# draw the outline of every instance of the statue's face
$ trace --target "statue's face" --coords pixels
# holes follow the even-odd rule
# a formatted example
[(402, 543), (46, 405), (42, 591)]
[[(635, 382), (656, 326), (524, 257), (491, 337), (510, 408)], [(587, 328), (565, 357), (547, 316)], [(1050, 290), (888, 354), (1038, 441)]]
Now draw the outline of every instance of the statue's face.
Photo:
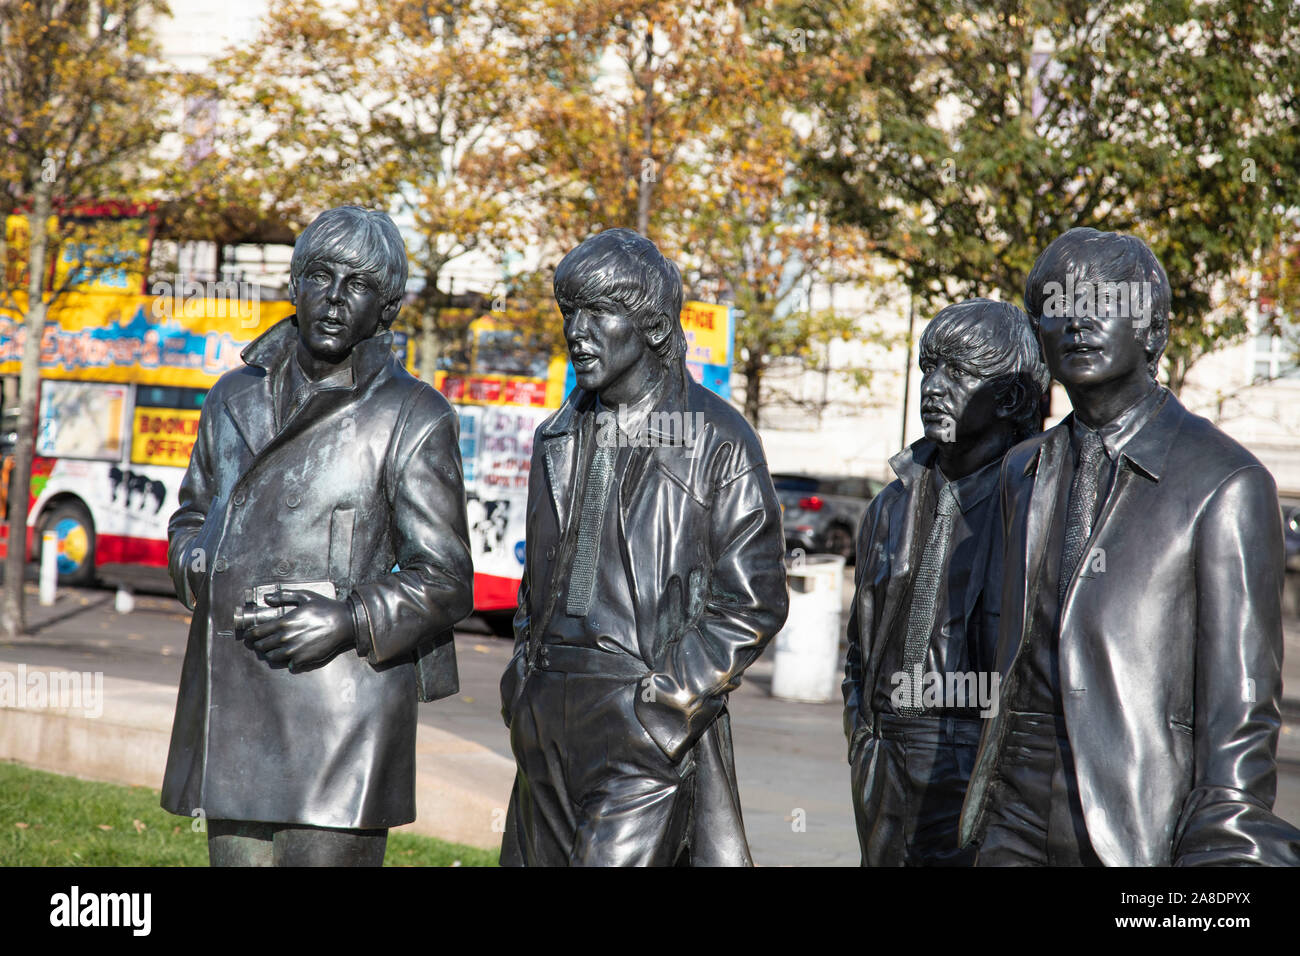
[[(1114, 301), (1105, 301), (1103, 296), (1075, 297), (1072, 302), (1067, 295), (1055, 308), (1044, 307), (1038, 331), (1044, 357), (1053, 376), (1069, 390), (1128, 380), (1141, 376), (1148, 377), (1146, 338), (1140, 331), (1144, 327), (1142, 316)], [(1076, 285), (1081, 287), (1083, 280), (1076, 279)]]
[(998, 420), (995, 384), (959, 359), (925, 353), (919, 362), (923, 375), (921, 386), (921, 416), (926, 438), (938, 443), (949, 444), (982, 434), (995, 425)]
[(371, 273), (359, 271), (347, 264), (326, 260), (313, 260), (307, 266), (297, 284), (295, 300), (300, 338), (310, 353), (318, 358), (337, 363), (345, 358), (358, 343), (374, 335), (379, 328), (385, 308), (377, 280)]
[(655, 369), (652, 356), (634, 319), (627, 315), (626, 309), (616, 303), (601, 300), (576, 302), (562, 307), (565, 339), (578, 384), (582, 388), (604, 396), (608, 393), (618, 393), (619, 400), (627, 400), (631, 397), (625, 393), (639, 391), (627, 386), (651, 381)]

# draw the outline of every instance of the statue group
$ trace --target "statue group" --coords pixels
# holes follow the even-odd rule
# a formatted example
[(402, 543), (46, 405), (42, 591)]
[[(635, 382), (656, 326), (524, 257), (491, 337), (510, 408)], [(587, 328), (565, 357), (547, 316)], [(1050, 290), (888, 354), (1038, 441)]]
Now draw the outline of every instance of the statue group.
[[(930, 320), (920, 342), (923, 438), (891, 459), (898, 478), (873, 500), (860, 529), (843, 692), (852, 795), (863, 865), (1293, 865), (1300, 862), (1300, 832), (1273, 814), (1281, 687), (1283, 543), (1275, 483), (1258, 461), (1155, 381), (1168, 330), (1169, 284), (1154, 254), (1135, 237), (1074, 228), (1044, 249), (1026, 280), (1025, 309), (978, 297), (948, 306)], [(209, 393), (169, 534), (169, 565), (178, 596), (193, 612), (162, 796), (166, 810), (205, 818), (213, 865), (379, 865), (390, 827), (414, 821), (416, 706), (458, 690), (452, 627), (472, 610), (472, 573), (456, 412), (394, 359), (390, 331), (406, 285), (406, 249), (384, 213), (343, 206), (323, 213), (298, 238), (290, 268), (295, 314), (266, 331)], [(781, 513), (759, 439), (740, 414), (687, 373), (680, 271), (645, 237), (612, 228), (584, 241), (557, 265), (553, 286), (577, 387), (535, 434), (513, 656), (501, 680), (501, 710), (517, 765), (500, 862), (524, 866), (749, 865), (726, 701), (788, 616)], [(1065, 386), (1074, 412), (1043, 433), (1040, 402), (1051, 378)]]

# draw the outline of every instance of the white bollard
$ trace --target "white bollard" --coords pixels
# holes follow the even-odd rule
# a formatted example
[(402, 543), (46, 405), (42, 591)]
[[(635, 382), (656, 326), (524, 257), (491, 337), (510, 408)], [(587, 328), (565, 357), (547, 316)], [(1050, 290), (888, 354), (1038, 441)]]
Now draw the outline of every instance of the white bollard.
[(120, 586), (116, 592), (115, 609), (119, 614), (128, 614), (132, 612), (134, 608), (134, 600), (132, 592), (128, 589)]
[(42, 537), (41, 560), (39, 575), (39, 605), (44, 606), (51, 606), (55, 603), (56, 597), (58, 569), (57, 565), (58, 553), (58, 537), (55, 531), (45, 531)]
[(835, 555), (798, 556), (787, 569), (789, 587), (790, 609), (786, 624), (775, 638), (771, 692), (773, 696), (794, 701), (825, 702), (833, 699), (838, 684), (842, 578), (846, 559)]

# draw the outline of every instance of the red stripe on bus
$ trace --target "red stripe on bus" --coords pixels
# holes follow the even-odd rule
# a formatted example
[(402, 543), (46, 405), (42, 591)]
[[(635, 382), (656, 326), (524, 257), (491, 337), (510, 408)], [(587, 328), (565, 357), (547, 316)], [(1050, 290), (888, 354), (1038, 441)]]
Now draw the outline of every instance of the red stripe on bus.
[(474, 573), (474, 608), (478, 611), (508, 610), (517, 607), (517, 597), (520, 579), (478, 573)]

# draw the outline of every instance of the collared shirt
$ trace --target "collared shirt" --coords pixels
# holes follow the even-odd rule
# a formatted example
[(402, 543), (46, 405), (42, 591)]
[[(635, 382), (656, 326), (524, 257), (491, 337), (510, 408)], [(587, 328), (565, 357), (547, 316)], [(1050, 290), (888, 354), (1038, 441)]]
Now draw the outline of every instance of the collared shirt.
[[(1046, 543), (1040, 582), (1031, 616), (1028, 653), (1024, 657), (1024, 678), (1020, 681), (1012, 703), (1012, 710), (1033, 713), (1063, 714), (1063, 705), (1059, 674), (1059, 644), (1060, 610), (1058, 592), (1062, 555), (1068, 519), (1069, 497), (1083, 439), (1089, 428), (1072, 415), (1069, 431), (1071, 453), (1064, 456), (1058, 480), (1055, 508)], [(1092, 524), (1094, 532), (1119, 468), (1124, 447), (1150, 421), (1169, 393), (1164, 387), (1156, 386), (1110, 422), (1095, 430), (1101, 439), (1106, 456), (1100, 470)]]
[(326, 388), (351, 386), (354, 381), (353, 358), (350, 354), (343, 364), (319, 379), (312, 380), (303, 369), (298, 358), (298, 350), (295, 346), (282, 367), (277, 380), (273, 385), (275, 401), (276, 430), (282, 429), (296, 411), (302, 406), (318, 391)]
[[(585, 617), (570, 616), (565, 610), (572, 571), (572, 556), (556, 576), (558, 591), (554, 604), (555, 610), (542, 642), (597, 648), (640, 656), (632, 594), (623, 558), (620, 508), (622, 481), (634, 450), (633, 445), (644, 430), (650, 412), (659, 400), (660, 389), (652, 389), (646, 396), (629, 406), (609, 410), (597, 399), (578, 423), (581, 453), (575, 465), (581, 475), (589, 477), (597, 441), (617, 441), (617, 449), (602, 522), (591, 609)], [(578, 524), (582, 519), (582, 503), (586, 482), (584, 477), (581, 491), (575, 490), (572, 535), (577, 536)]]
[[(923, 672), (945, 674), (991, 670), (994, 662), (984, 659), (979, 632), (983, 594), (968, 611), (966, 603), (976, 567), (985, 564), (979, 551), (991, 546), (985, 531), (996, 517), (987, 511), (999, 507), (997, 490), (1001, 458), (950, 484), (957, 503), (935, 604), (936, 610)], [(891, 699), (897, 685), (892, 676), (902, 671), (911, 603), (917, 596), (913, 588), (895, 616), (890, 633), (884, 636), (885, 644), (871, 709), (881, 713), (898, 713)], [(946, 481), (933, 457), (916, 493), (914, 505), (917, 509), (915, 561), (919, 560), (934, 524), (939, 493)], [(974, 716), (981, 708), (973, 701), (965, 708), (927, 708), (927, 716)]]

